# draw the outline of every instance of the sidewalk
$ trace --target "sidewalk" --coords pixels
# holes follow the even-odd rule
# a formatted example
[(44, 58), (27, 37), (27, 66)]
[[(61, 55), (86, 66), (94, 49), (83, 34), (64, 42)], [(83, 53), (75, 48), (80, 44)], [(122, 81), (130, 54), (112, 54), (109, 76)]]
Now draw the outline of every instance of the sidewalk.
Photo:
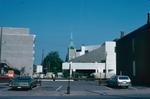
[(92, 91), (90, 92), (96, 93), (100, 95), (141, 95), (150, 94), (150, 87), (149, 89), (145, 89), (141, 90), (143, 89), (131, 90), (106, 90), (102, 91), (104, 90), (99, 91), (99, 90)]

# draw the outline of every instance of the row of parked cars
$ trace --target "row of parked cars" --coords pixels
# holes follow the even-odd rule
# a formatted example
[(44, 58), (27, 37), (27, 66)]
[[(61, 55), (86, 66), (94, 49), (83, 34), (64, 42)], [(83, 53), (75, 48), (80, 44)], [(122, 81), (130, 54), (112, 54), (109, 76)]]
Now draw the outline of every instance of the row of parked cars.
[(17, 77), (16, 77), (10, 80), (9, 85), (12, 89), (24, 89), (22, 88), (27, 89), (32, 89), (32, 88), (37, 86), (38, 80), (31, 78), (33, 77), (27, 76), (19, 76)]
[[(32, 77), (28, 76), (20, 76), (16, 77), (10, 80), (9, 85), (12, 89), (18, 89), (22, 88), (31, 89), (34, 87), (36, 87), (39, 82), (39, 80), (37, 79), (33, 79)], [(116, 76), (112, 76), (108, 81), (107, 79), (107, 85), (111, 87), (122, 87), (129, 88), (127, 87), (131, 86), (131, 81), (129, 77), (124, 75), (114, 75)]]

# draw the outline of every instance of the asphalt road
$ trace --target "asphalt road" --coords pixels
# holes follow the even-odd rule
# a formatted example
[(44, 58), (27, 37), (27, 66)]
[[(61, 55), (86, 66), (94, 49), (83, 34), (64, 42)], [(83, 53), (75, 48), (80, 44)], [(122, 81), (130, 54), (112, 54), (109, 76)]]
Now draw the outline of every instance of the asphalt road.
[(140, 87), (142, 86), (131, 87), (127, 89), (117, 89), (108, 87), (104, 85), (99, 86), (98, 82), (94, 81), (71, 81), (70, 85), (70, 94), (65, 94), (67, 93), (67, 89), (68, 83), (67, 81), (43, 81), (42, 84), (42, 86), (38, 86), (34, 88), (31, 90), (11, 90), (8, 86), (7, 84), (0, 84), (0, 99), (150, 99), (150, 88), (148, 87)]
[(145, 96), (140, 97), (134, 96), (136, 97), (124, 96), (68, 96), (70, 97), (66, 96), (26, 96), (22, 97), (21, 95), (21, 97), (19, 96), (15, 97), (17, 96), (13, 96), (11, 97), (8, 96), (4, 97), (0, 97), (0, 99), (150, 99), (149, 97)]

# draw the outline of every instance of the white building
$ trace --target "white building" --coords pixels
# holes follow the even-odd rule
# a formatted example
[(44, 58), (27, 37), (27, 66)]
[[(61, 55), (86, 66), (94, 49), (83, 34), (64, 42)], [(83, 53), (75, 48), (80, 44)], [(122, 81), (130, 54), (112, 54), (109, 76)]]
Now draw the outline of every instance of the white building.
[(100, 45), (94, 45), (86, 46), (82, 45), (80, 49), (76, 50), (75, 54), (77, 58), (78, 57), (81, 56), (94, 50), (100, 47)]
[[(63, 63), (63, 67), (62, 65), (63, 70), (69, 70), (70, 68), (70, 73), (75, 72), (79, 70), (81, 71), (82, 69), (82, 71), (89, 70), (93, 70), (96, 77), (106, 78), (110, 78), (112, 75), (116, 74), (116, 51), (115, 53), (116, 42), (112, 41), (108, 41), (106, 42), (100, 46), (96, 48), (97, 47), (94, 47), (95, 49), (88, 51), (87, 52), (86, 47), (81, 47), (81, 51), (78, 52), (77, 53), (81, 52), (79, 56), (74, 58), (74, 59), (69, 60), (69, 62)], [(71, 55), (76, 55), (74, 54), (73, 54)]]
[(43, 73), (43, 66), (41, 65), (37, 65), (36, 68), (36, 73)]

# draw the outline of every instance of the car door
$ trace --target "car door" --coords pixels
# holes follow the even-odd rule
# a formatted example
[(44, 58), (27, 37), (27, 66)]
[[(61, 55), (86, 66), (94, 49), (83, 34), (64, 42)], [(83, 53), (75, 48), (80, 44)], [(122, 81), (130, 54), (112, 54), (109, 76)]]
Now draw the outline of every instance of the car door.
[(109, 81), (109, 86), (112, 86), (113, 88), (115, 81), (114, 80), (115, 76), (112, 76)]

